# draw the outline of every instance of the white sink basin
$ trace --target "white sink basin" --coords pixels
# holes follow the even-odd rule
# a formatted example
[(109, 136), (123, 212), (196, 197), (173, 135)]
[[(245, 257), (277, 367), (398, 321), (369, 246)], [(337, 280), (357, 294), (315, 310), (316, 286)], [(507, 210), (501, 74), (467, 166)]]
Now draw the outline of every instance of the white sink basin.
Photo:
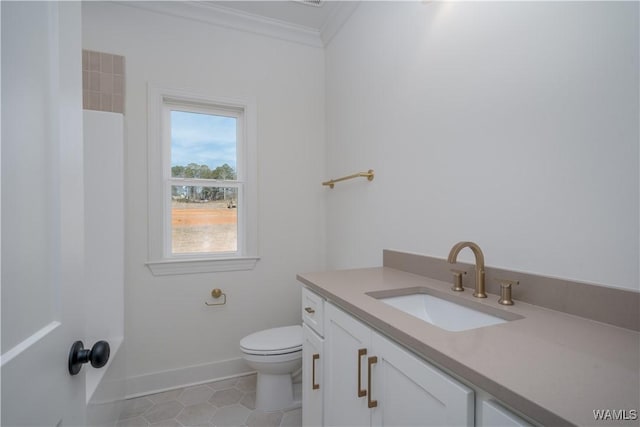
[[(384, 296), (385, 292), (380, 293), (374, 292), (368, 294), (381, 301), (406, 313), (438, 327), (450, 331), (462, 331), (504, 323), (511, 320), (515, 320), (522, 317), (511, 313), (506, 312), (497, 316), (499, 310), (490, 307), (478, 306), (481, 310), (469, 307), (473, 302), (466, 301), (464, 306), (439, 297), (420, 291), (422, 292), (396, 296)], [(486, 312), (492, 311), (493, 315)]]

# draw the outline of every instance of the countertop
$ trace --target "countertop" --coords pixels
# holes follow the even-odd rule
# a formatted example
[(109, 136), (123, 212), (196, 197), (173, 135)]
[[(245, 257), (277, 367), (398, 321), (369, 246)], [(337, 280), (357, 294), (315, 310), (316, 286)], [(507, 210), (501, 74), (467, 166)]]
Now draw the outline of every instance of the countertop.
[[(616, 421), (595, 421), (593, 410), (640, 410), (640, 332), (622, 328), (516, 301), (512, 307), (497, 304), (498, 296), (490, 293), (486, 299), (474, 298), (469, 291), (457, 293), (450, 290), (450, 283), (386, 267), (299, 274), (298, 279), (310, 289), (422, 357), (430, 360), (489, 393), (506, 404), (546, 426), (563, 425), (640, 425), (640, 420)], [(446, 331), (405, 313), (369, 296), (365, 292), (410, 288), (423, 287), (451, 293), (454, 298), (465, 299), (519, 315), (524, 318), (496, 325), (458, 332)]]

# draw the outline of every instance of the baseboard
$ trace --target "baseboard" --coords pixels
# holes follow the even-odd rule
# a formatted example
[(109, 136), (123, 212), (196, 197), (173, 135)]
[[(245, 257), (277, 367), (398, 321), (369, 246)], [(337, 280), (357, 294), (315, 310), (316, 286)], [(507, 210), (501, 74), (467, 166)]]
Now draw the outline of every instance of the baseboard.
[(255, 372), (246, 363), (243, 358), (236, 358), (221, 361), (175, 369), (130, 377), (126, 381), (126, 397), (127, 399), (184, 387), (251, 374)]

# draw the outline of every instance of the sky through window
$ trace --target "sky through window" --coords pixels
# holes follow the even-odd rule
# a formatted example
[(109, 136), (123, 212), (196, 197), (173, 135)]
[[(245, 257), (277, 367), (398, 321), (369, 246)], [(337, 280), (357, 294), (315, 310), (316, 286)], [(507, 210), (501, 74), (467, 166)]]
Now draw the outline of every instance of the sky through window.
[(185, 166), (191, 163), (195, 163), (199, 165), (206, 165), (212, 170), (226, 163), (236, 171), (236, 118), (217, 115), (171, 110), (171, 166)]

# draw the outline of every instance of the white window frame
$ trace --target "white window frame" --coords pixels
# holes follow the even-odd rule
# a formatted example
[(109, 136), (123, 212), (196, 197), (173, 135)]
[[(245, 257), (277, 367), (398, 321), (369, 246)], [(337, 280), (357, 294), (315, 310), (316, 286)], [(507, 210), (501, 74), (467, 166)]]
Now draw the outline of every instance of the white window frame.
[[(231, 99), (191, 93), (180, 90), (159, 87), (149, 84), (148, 89), (148, 178), (149, 195), (148, 204), (148, 237), (149, 259), (146, 264), (154, 275), (167, 275), (201, 273), (253, 269), (259, 257), (257, 247), (257, 171), (256, 112), (255, 99)], [(237, 139), (237, 179), (233, 181), (216, 181), (221, 186), (238, 188), (238, 243), (236, 252), (185, 254), (172, 254), (171, 245), (171, 206), (170, 201), (171, 187), (177, 180), (171, 177), (171, 150), (169, 114), (171, 109), (215, 114), (216, 109), (225, 116), (242, 116), (239, 125)], [(199, 181), (195, 179), (179, 179), (181, 185), (207, 186), (211, 180)]]

